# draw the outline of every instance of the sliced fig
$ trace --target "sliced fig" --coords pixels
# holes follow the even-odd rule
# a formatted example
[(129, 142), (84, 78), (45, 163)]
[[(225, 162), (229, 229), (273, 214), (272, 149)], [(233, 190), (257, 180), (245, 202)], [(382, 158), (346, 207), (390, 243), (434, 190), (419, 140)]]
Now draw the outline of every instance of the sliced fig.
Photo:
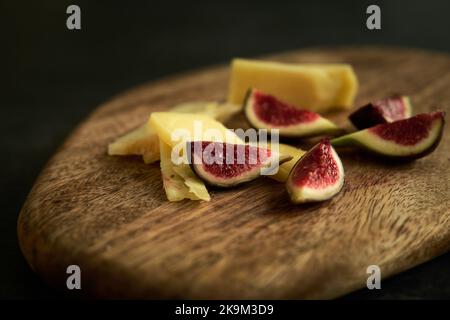
[(380, 124), (393, 122), (411, 117), (411, 113), (412, 109), (409, 97), (405, 96), (395, 95), (366, 105), (353, 112), (349, 117), (350, 121), (354, 124), (355, 127), (361, 130)]
[(196, 141), (187, 143), (187, 153), (189, 162), (193, 170), (199, 178), (211, 185), (222, 187), (231, 187), (255, 179), (263, 173), (265, 169), (270, 170), (275, 160), (277, 165), (290, 160), (291, 156), (277, 154), (269, 149), (250, 145), (225, 143), (208, 141)]
[(336, 138), (331, 141), (333, 146), (358, 146), (380, 155), (400, 159), (414, 159), (422, 157), (430, 153), (436, 148), (440, 141), (445, 123), (445, 112), (437, 111), (426, 114), (420, 114), (410, 118), (396, 121), (391, 123), (380, 124), (370, 128)]
[(322, 117), (318, 114), (314, 112), (300, 109), (294, 106), (279, 100), (273, 96), (262, 92), (256, 89), (250, 89), (247, 94), (244, 105), (246, 116), (252, 126), (259, 129), (279, 129), (279, 135), (284, 136), (299, 137), (315, 135), (335, 130), (338, 128), (332, 122)]
[(292, 202), (297, 203), (301, 203), (321, 201), (329, 199), (335, 195), (341, 190), (344, 183), (344, 171), (342, 163), (338, 155), (331, 145), (329, 139), (323, 139), (303, 156), (297, 162), (292, 169), (286, 183), (286, 187)]

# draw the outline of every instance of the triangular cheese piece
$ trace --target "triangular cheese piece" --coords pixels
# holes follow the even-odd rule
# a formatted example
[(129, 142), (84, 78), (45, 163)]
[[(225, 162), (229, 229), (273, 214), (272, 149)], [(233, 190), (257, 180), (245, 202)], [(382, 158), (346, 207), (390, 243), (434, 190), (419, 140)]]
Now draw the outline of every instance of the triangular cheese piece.
[[(142, 155), (143, 159), (146, 164), (152, 163), (159, 160), (159, 140), (157, 135), (151, 127), (146, 122), (145, 124), (135, 129), (120, 137), (108, 146), (108, 154), (124, 156), (129, 155)], [(235, 114), (241, 110), (241, 106), (230, 104), (220, 104), (216, 102), (190, 102), (177, 105), (170, 110), (170, 112), (204, 114), (212, 118), (225, 123), (228, 120)]]
[(163, 184), (168, 201), (180, 201), (184, 199), (210, 201), (210, 196), (203, 182), (196, 177), (190, 169), (189, 167), (175, 167), (171, 160), (171, 147), (160, 140), (159, 144), (160, 146), (160, 162)]

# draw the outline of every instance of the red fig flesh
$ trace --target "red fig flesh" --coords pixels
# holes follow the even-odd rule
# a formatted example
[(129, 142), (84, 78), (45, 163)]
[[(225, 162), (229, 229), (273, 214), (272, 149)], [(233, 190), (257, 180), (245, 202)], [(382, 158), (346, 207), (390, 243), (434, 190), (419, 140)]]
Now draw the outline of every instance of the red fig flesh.
[(409, 97), (397, 95), (374, 102), (366, 105), (357, 110), (348, 117), (357, 129), (365, 129), (380, 124), (393, 122), (399, 120), (405, 119), (410, 117), (412, 108), (411, 106)]
[(224, 143), (220, 142), (202, 141), (196, 141), (187, 143), (188, 158), (191, 166), (198, 177), (211, 185), (222, 187), (231, 187), (254, 179), (258, 177), (276, 161), (275, 166), (291, 159), (290, 156), (281, 155), (268, 148), (259, 147), (250, 145)]
[(292, 202), (299, 203), (321, 201), (329, 199), (340, 191), (344, 182), (344, 171), (341, 160), (331, 145), (328, 139), (324, 139), (316, 145), (301, 158), (298, 161), (292, 169), (286, 182), (286, 186)]
[(331, 142), (334, 146), (358, 146), (383, 156), (401, 159), (414, 159), (422, 157), (430, 153), (436, 148), (440, 141), (445, 123), (445, 112), (437, 111), (426, 114), (420, 114), (410, 118), (396, 121), (391, 123), (380, 124), (373, 127), (333, 139)]
[(281, 136), (293, 136), (297, 137), (308, 136), (324, 133), (338, 129), (332, 122), (311, 111), (303, 110), (279, 100), (275, 97), (252, 88), (247, 94), (244, 105), (246, 116), (252, 126), (259, 129), (278, 129)]

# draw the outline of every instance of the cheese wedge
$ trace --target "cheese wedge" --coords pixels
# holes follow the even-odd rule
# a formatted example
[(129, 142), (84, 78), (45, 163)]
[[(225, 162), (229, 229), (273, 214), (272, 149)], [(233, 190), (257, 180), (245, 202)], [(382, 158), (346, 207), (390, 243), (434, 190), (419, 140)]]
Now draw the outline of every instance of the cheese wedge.
[(172, 112), (156, 112), (151, 115), (149, 122), (150, 127), (154, 130), (160, 139), (173, 148), (175, 147), (184, 146), (183, 143), (190, 141), (196, 141), (203, 140), (233, 143), (243, 143), (241, 139), (231, 131), (227, 129), (224, 125), (208, 116), (200, 114), (187, 114)]
[(159, 143), (161, 147), (161, 167), (165, 191), (169, 201), (178, 201), (183, 199), (200, 200), (209, 201), (210, 197), (204, 184), (192, 171), (190, 167), (187, 163), (174, 163), (172, 157), (172, 153), (178, 154), (185, 146), (187, 141), (200, 140), (206, 140), (235, 143), (242, 143), (242, 140), (219, 122), (206, 115), (201, 114), (197, 114), (169, 112), (157, 112), (152, 114), (149, 121), (149, 125), (159, 137)]
[(231, 76), (229, 86), (228, 102), (232, 104), (243, 104), (246, 93), (251, 88), (255, 88), (272, 95), (284, 101), (300, 108), (320, 112), (325, 112), (332, 109), (347, 109), (351, 108), (358, 89), (358, 81), (352, 67), (347, 64), (289, 64), (273, 62), (239, 59), (233, 59), (231, 67)]
[(203, 181), (198, 178), (192, 170), (189, 165), (185, 164), (181, 164), (177, 166), (173, 166), (173, 170), (175, 171), (178, 176), (182, 178), (184, 183), (188, 188), (190, 193), (194, 194), (199, 200), (210, 201), (210, 196), (206, 187)]
[(184, 103), (177, 105), (170, 110), (170, 112), (187, 113), (204, 114), (218, 121), (223, 123), (227, 121), (234, 115), (242, 110), (242, 105), (225, 103), (198, 101), (200, 102), (190, 102)]
[[(108, 155), (118, 155), (122, 156), (131, 155), (141, 155), (146, 164), (152, 163), (159, 160), (159, 140), (157, 135), (152, 128), (146, 123), (145, 124), (120, 137), (108, 146)], [(240, 111), (241, 106), (230, 104), (220, 104), (216, 102), (189, 102), (175, 106), (169, 112), (191, 113), (204, 114), (219, 121), (224, 122), (228, 121), (233, 115)]]
[(114, 142), (108, 145), (108, 155), (118, 155), (122, 156), (129, 155), (142, 155), (145, 163), (150, 163), (159, 160), (159, 145), (158, 138), (154, 131), (146, 124), (145, 124), (116, 139)]
[(183, 165), (183, 167), (175, 167), (171, 160), (171, 152), (172, 148), (168, 145), (161, 141), (159, 141), (160, 151), (160, 165), (164, 189), (168, 200), (171, 201), (180, 201), (184, 199), (210, 201), (210, 196), (203, 182), (195, 176), (189, 166)]

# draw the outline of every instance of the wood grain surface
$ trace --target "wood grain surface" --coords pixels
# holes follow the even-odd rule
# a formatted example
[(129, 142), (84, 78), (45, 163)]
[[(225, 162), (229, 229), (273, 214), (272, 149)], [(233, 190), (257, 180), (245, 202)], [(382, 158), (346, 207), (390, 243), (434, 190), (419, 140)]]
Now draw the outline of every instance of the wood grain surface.
[[(338, 196), (321, 204), (291, 205), (283, 185), (265, 177), (235, 189), (223, 191), (211, 190), (212, 202), (186, 201), (171, 203), (166, 200), (161, 181), (159, 164), (145, 165), (139, 157), (110, 157), (106, 155), (107, 143), (144, 122), (152, 111), (164, 110), (178, 103), (194, 100), (225, 99), (227, 91), (228, 67), (218, 67), (168, 78), (135, 89), (113, 98), (101, 106), (77, 128), (48, 163), (33, 187), (20, 214), (18, 232), (21, 248), (31, 267), (52, 285), (66, 291), (67, 265), (78, 264), (82, 271), (82, 294), (92, 297), (163, 298), (333, 298), (365, 286), (367, 277), (366, 268), (374, 264), (380, 266), (383, 278), (396, 274), (441, 254), (450, 248), (450, 127), (446, 127), (441, 144), (433, 154), (414, 162), (399, 164), (383, 161), (362, 153), (350, 152), (340, 153), (346, 172), (345, 186)], [(338, 48), (316, 48), (272, 56), (268, 58), (291, 62), (347, 62), (354, 66), (360, 82), (356, 106), (393, 93), (411, 95), (415, 113), (441, 109), (450, 112), (450, 57), (443, 54), (410, 49), (374, 47), (342, 47)], [(349, 129), (346, 112), (325, 115)], [(228, 123), (230, 127), (245, 125), (243, 117), (239, 116)], [(290, 139), (289, 143), (304, 146), (311, 142)]]

